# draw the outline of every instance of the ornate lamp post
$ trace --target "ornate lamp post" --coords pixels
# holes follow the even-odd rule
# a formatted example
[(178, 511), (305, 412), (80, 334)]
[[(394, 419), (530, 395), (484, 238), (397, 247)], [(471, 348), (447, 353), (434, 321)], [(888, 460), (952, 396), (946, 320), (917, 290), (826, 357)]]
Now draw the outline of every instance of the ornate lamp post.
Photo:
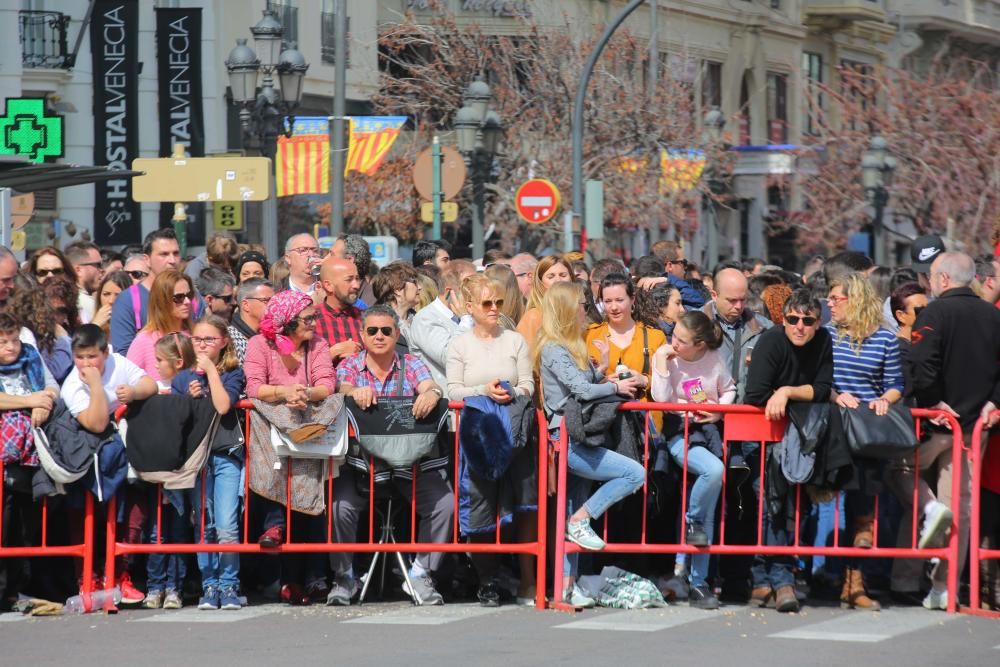
[[(719, 177), (717, 165), (710, 162), (706, 165), (705, 173), (710, 192), (703, 196), (703, 210), (707, 213), (706, 228), (706, 249), (704, 266), (713, 267), (718, 262), (719, 254), (718, 219), (718, 209), (715, 201), (711, 195), (720, 193), (724, 185)], [(703, 121), (705, 144), (718, 145), (722, 142), (722, 134), (725, 123), (725, 118), (723, 114), (718, 108), (713, 106), (705, 115)]]
[[(233, 103), (240, 108), (240, 118), (245, 144), (258, 150), (261, 155), (274, 159), (278, 136), (291, 136), (291, 122), (286, 123), (285, 118), (293, 113), (301, 101), (305, 74), (309, 67), (300, 51), (292, 43), (287, 50), (281, 51), (282, 26), (272, 10), (266, 8), (260, 21), (250, 29), (254, 43), (253, 50), (248, 46), (245, 38), (237, 39), (237, 45), (230, 53), (226, 63)], [(271, 259), (278, 258), (277, 204), (272, 185), (271, 194), (264, 207), (262, 240)], [(261, 73), (263, 77), (259, 90), (256, 84)], [(279, 87), (275, 87), (274, 74), (277, 73)]]
[(888, 143), (882, 136), (876, 135), (871, 138), (869, 146), (862, 155), (862, 181), (866, 197), (874, 206), (873, 225), (873, 258), (876, 265), (886, 266), (886, 255), (884, 227), (884, 211), (889, 199), (888, 189), (897, 165), (897, 159), (890, 154)]
[(473, 248), (472, 252), (473, 258), (482, 257), (485, 251), (483, 220), (485, 200), (485, 185), (492, 175), (494, 160), (503, 131), (502, 123), (499, 115), (488, 107), (493, 95), (489, 87), (481, 77), (477, 77), (467, 88), (463, 96), (464, 106), (456, 113), (453, 123), (458, 139), (459, 150), (463, 155), (470, 170), (473, 192), (472, 243)]

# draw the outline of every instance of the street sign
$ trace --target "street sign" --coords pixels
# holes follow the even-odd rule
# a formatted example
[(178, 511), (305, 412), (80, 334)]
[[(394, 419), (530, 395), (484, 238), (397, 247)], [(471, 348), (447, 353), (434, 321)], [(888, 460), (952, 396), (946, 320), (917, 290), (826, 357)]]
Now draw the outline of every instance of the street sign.
[(364, 236), (365, 240), (368, 242), (372, 261), (381, 268), (398, 259), (398, 241), (395, 237), (387, 236)]
[(23, 156), (33, 163), (42, 163), (48, 158), (62, 157), (64, 153), (64, 120), (60, 115), (48, 115), (44, 98), (7, 98), (6, 103), (6, 113), (0, 116), (0, 155), (10, 155)]
[(213, 205), (213, 223), (216, 231), (228, 231), (235, 232), (243, 230), (243, 202), (215, 202)]
[(24, 194), (11, 197), (12, 206), (11, 215), (11, 221), (12, 229), (17, 230), (23, 227), (31, 218), (34, 212), (35, 201), (35, 197), (34, 193), (26, 193)]
[(260, 157), (212, 158), (169, 157), (152, 159), (142, 158), (133, 161), (132, 169), (146, 174), (132, 179), (133, 200), (141, 202), (216, 202), (265, 201), (268, 197), (271, 168), (271, 159)]
[(532, 179), (521, 185), (518, 189), (515, 196), (515, 204), (517, 212), (527, 223), (540, 224), (547, 222), (554, 216), (560, 205), (560, 193), (553, 183), (545, 179)]
[[(458, 207), (456, 202), (441, 202), (441, 218), (443, 222), (456, 222), (458, 215)], [(433, 223), (433, 202), (423, 202), (421, 205), (421, 220), (426, 223)]]
[[(441, 188), (444, 201), (453, 199), (461, 190), (466, 178), (466, 166), (461, 156), (455, 149), (445, 146), (441, 146)], [(424, 150), (418, 155), (414, 165), (413, 176), (414, 185), (421, 197), (426, 200), (433, 200), (433, 170), (432, 147)]]

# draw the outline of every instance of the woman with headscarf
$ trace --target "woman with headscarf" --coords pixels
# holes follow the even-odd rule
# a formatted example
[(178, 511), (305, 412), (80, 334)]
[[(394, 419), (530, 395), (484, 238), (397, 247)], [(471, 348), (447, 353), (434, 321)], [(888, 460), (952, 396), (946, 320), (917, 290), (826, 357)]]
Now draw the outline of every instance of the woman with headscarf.
[[(285, 504), (289, 498), (294, 516), (290, 532), (296, 541), (319, 541), (323, 540), (324, 482), (330, 470), (326, 459), (278, 458), (271, 444), (270, 427), (272, 423), (294, 438), (297, 430), (305, 427), (330, 426), (343, 406), (343, 398), (335, 394), (335, 375), (327, 343), (315, 334), (316, 310), (310, 295), (285, 290), (273, 296), (260, 323), (260, 333), (248, 341), (244, 367), (247, 380), (246, 393), (256, 407), (250, 414), (249, 462), (248, 467), (249, 485), (264, 509), (264, 529), (257, 542), (263, 547), (274, 548), (284, 543), (287, 534)], [(328, 588), (325, 577), (325, 559), (319, 554), (283, 554), (281, 558), (281, 600), (291, 604), (306, 604), (313, 601), (325, 601)], [(286, 489), (287, 479), (293, 480), (290, 496)]]

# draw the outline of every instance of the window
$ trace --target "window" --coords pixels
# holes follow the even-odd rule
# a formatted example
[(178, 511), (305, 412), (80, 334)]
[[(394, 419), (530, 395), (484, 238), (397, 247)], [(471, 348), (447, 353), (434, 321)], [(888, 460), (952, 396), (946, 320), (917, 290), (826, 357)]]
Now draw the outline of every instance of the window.
[(713, 107), (722, 108), (722, 64), (717, 62), (703, 61), (702, 66), (701, 89), (701, 100), (703, 110), (707, 111)]
[(786, 144), (788, 139), (787, 122), (787, 78), (784, 74), (767, 73), (767, 110), (769, 142), (775, 144)]
[[(819, 126), (816, 116), (817, 111), (823, 109), (823, 97), (818, 84), (823, 84), (823, 63), (821, 53), (803, 52), (802, 61), (802, 76), (805, 89), (804, 104), (804, 112), (805, 122), (804, 133), (812, 135), (818, 134)], [(809, 96), (814, 96), (811, 102)]]
[(751, 108), (750, 101), (749, 86), (746, 73), (741, 79), (739, 106), (739, 143), (742, 145), (751, 145)]
[[(337, 13), (340, 7), (346, 5), (346, 0), (324, 0), (321, 15), (321, 58), (324, 63), (335, 64), (335, 24)], [(346, 66), (350, 68), (350, 45), (351, 41), (350, 34), (351, 17), (347, 15), (346, 20), (346, 41), (345, 45), (346, 55)]]
[(298, 44), (298, 31), (297, 8), (291, 4), (291, 0), (268, 0), (267, 7), (276, 13), (277, 19), (281, 24), (283, 29), (282, 38), (282, 49), (287, 49), (292, 42)]

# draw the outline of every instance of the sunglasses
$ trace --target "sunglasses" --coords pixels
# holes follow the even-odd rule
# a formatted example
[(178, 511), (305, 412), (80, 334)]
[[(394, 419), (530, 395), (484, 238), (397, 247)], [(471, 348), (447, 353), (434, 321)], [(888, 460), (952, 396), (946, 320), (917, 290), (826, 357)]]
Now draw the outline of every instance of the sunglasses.
[(253, 300), (258, 301), (265, 305), (265, 306), (270, 302), (271, 298), (272, 297), (247, 297), (247, 300)]
[(149, 272), (138, 270), (131, 270), (127, 272), (133, 280), (142, 280), (148, 276)]
[(494, 306), (498, 309), (502, 308), (504, 304), (504, 299), (499, 299), (489, 300), (490, 299), (481, 301), (481, 307), (485, 310), (491, 310)]
[(313, 325), (316, 321), (317, 317), (316, 315), (309, 315), (311, 316), (297, 317), (293, 318), (289, 323), (295, 323), (296, 328), (300, 323), (309, 326)]
[(367, 336), (375, 336), (377, 332), (381, 332), (383, 336), (391, 336), (394, 332), (394, 327), (389, 326), (376, 327), (372, 326), (365, 329)]
[(234, 300), (235, 294), (226, 295), (210, 294), (210, 296), (214, 299), (223, 301), (228, 304), (232, 304)]
[(784, 317), (786, 322), (793, 326), (798, 325), (800, 321), (807, 327), (813, 326), (817, 322), (818, 318), (809, 316), (802, 317), (794, 315), (788, 315)]
[(38, 269), (35, 273), (36, 277), (45, 277), (52, 276), (63, 275), (65, 272), (63, 268), (53, 268), (51, 269)]
[(173, 294), (172, 299), (174, 304), (179, 305), (183, 304), (187, 300), (193, 301), (195, 297), (195, 292), (187, 292), (185, 293), (177, 293)]

